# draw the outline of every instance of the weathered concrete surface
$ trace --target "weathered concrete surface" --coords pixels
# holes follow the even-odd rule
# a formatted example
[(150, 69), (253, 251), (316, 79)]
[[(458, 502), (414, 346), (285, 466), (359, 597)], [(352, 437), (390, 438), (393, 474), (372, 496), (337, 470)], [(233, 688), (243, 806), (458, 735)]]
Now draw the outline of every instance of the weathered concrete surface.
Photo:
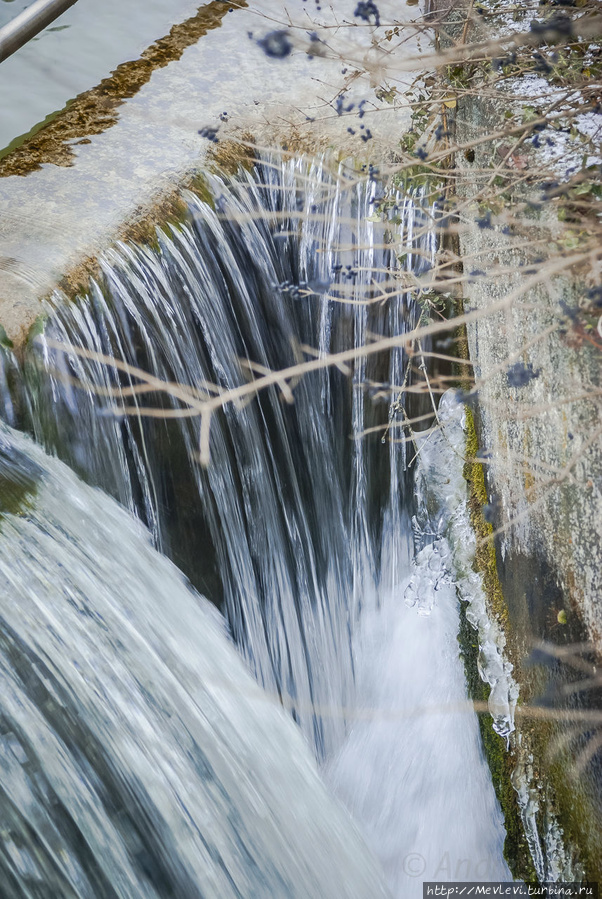
[[(457, 190), (461, 208), (457, 236), (465, 281), (462, 286), (463, 310), (483, 313), (467, 330), (469, 356), (475, 367), (481, 461), (486, 470), (489, 499), (487, 511), (497, 529), (498, 570), (505, 604), (507, 650), (513, 662), (523, 704), (539, 707), (541, 718), (522, 721), (512, 741), (532, 804), (540, 854), (548, 871), (599, 880), (602, 862), (600, 781), (597, 765), (575, 768), (575, 761), (592, 746), (586, 727), (555, 720), (546, 707), (596, 709), (596, 697), (591, 688), (592, 668), (581, 655), (578, 644), (592, 643), (602, 653), (602, 414), (602, 346), (585, 292), (595, 281), (596, 245), (585, 220), (567, 231), (551, 202), (542, 202), (541, 180), (545, 179), (545, 162), (529, 144), (520, 148), (515, 159), (516, 176), (533, 174), (524, 184), (509, 188), (503, 198), (484, 187), (513, 145), (503, 138), (481, 142), (484, 136), (502, 131), (516, 105), (512, 95), (494, 97), (485, 73), (466, 74), (467, 91), (459, 96), (455, 119)], [(542, 640), (557, 647), (577, 645), (576, 656), (566, 666), (548, 657), (547, 665), (527, 663), (535, 644)], [(454, 9), (455, 33), (462, 28), (463, 11)], [(582, 684), (572, 696), (562, 689), (578, 680)], [(486, 36), (476, 23), (469, 34), (477, 40)], [(518, 378), (512, 373), (515, 363), (520, 365)], [(558, 867), (559, 849), (566, 862)], [(574, 264), (582, 253), (582, 265)]]
[[(499, 503), (495, 524), (501, 531), (498, 544), (503, 559), (512, 552), (534, 560), (534, 571), (545, 564), (548, 584), (554, 579), (564, 598), (545, 609), (540, 603), (528, 602), (529, 584), (524, 584), (524, 606), (515, 627), (526, 648), (541, 637), (565, 643), (570, 634), (589, 637), (602, 650), (602, 346), (585, 290), (600, 281), (596, 261), (596, 232), (589, 232), (587, 219), (568, 228), (557, 219), (556, 208), (540, 187), (546, 177), (566, 180), (572, 166), (579, 170), (585, 150), (560, 132), (552, 132), (555, 149), (533, 150), (530, 136), (516, 147), (509, 164), (515, 167), (516, 187), (495, 190), (495, 169), (511, 156), (514, 137), (486, 139), (516, 123), (507, 119), (531, 104), (530, 115), (562, 96), (562, 84), (544, 82), (531, 71), (495, 82), (495, 69), (488, 66), (458, 71), (462, 82), (453, 119), (457, 195), (462, 199), (457, 238), (466, 280), (462, 287), (464, 310), (481, 310), (483, 318), (468, 327), (469, 354), (475, 365), (482, 441), (490, 456), (484, 460), (492, 495)], [(515, 8), (509, 13), (496, 7), (488, 18), (480, 17), (465, 0), (431, 0), (428, 11), (445, 26), (439, 31), (442, 46), (495, 39), (514, 31), (529, 32), (534, 10)], [(522, 386), (511, 387), (507, 371), (516, 362), (532, 366), (533, 376)], [(506, 309), (490, 314), (488, 309), (507, 297)], [(602, 116), (597, 113), (598, 151), (602, 133)], [(573, 109), (587, 102), (572, 92)], [(545, 8), (537, 18), (547, 18)]]
[[(541, 186), (514, 190), (508, 208), (493, 216), (493, 227), (482, 226), (488, 198), (479, 194), (479, 174), (500, 158), (497, 141), (474, 147), (474, 156), (458, 152), (459, 195), (476, 203), (464, 209), (459, 228), (459, 239), (465, 274), (486, 268), (487, 276), (468, 278), (464, 288), (465, 309), (483, 310), (483, 317), (468, 328), (469, 354), (475, 363), (483, 441), (492, 456), (487, 462), (492, 489), (501, 503), (496, 524), (505, 529), (500, 541), (502, 555), (514, 551), (542, 558), (555, 574), (564, 596), (563, 609), (550, 607), (542, 621), (531, 617), (529, 637), (563, 637), (562, 610), (569, 617), (576, 614), (602, 652), (602, 340), (588, 319), (585, 278), (591, 278), (591, 260), (585, 259), (582, 268), (567, 263), (592, 249), (586, 223), (570, 231), (557, 220), (554, 208), (542, 202)], [(455, 138), (461, 146), (503, 127), (506, 104), (466, 96), (459, 101)], [(523, 386), (512, 386), (507, 373), (516, 362), (533, 367)], [(507, 297), (507, 309), (488, 315), (488, 306)], [(528, 162), (535, 167), (542, 164), (534, 152)], [(541, 209), (525, 207), (524, 200), (534, 200)]]
[[(13, 342), (21, 343), (41, 309), (40, 302), (64, 276), (100, 253), (123, 229), (125, 223), (144, 212), (201, 165), (208, 148), (216, 146), (198, 134), (202, 128), (218, 128), (218, 138), (240, 138), (251, 134), (259, 145), (282, 144), (316, 150), (334, 144), (341, 154), (381, 159), (394, 146), (407, 115), (402, 98), (392, 106), (377, 98), (371, 81), (381, 58), (371, 43), (371, 28), (348, 24), (331, 31), (334, 13), (325, 11), (310, 18), (301, 0), (288, 6), (286, 21), (277, 2), (267, 0), (242, 9), (216, 1), (201, 10), (201, 28), (197, 17), (189, 21), (195, 42), (186, 48), (187, 28), (180, 25), (173, 60), (166, 66), (164, 52), (147, 53), (148, 69), (133, 65), (131, 78), (112, 78), (94, 97), (97, 112), (90, 116), (87, 100), (72, 105), (82, 113), (79, 125), (68, 109), (51, 123), (55, 144), (38, 131), (31, 142), (46, 145), (41, 157), (35, 146), (29, 158), (42, 167), (24, 176), (13, 174), (0, 180), (0, 322)], [(267, 32), (286, 26), (292, 49), (285, 59), (269, 57), (257, 43)], [(393, 1), (380, 5), (383, 21), (394, 22), (412, 12), (397, 9)], [(344, 113), (339, 116), (334, 99), (345, 90)], [(358, 64), (349, 68), (343, 64), (344, 51), (351, 52)], [(357, 103), (366, 99), (361, 123), (357, 115)], [(27, 161), (28, 145), (19, 150), (19, 159)], [(13, 170), (10, 156), (2, 163), (7, 172)], [(166, 40), (153, 45), (165, 50)], [(362, 141), (368, 128), (373, 137)]]
[[(536, 265), (533, 276), (524, 273), (534, 254), (528, 249), (510, 249), (515, 241), (495, 230), (484, 233), (474, 226), (466, 226), (460, 239), (467, 268), (477, 267), (484, 255), (516, 273), (476, 280), (467, 286), (465, 308), (483, 310), (484, 316), (467, 330), (471, 360), (475, 361), (483, 442), (491, 454), (488, 465), (493, 492), (502, 501), (496, 524), (506, 529), (501, 540), (502, 555), (517, 548), (522, 554), (542, 554), (562, 585), (565, 600), (564, 611), (581, 615), (590, 634), (602, 650), (602, 608), (600, 601), (602, 558), (602, 441), (600, 407), (601, 382), (600, 348), (589, 343), (585, 336), (564, 314), (559, 302), (574, 308), (584, 288), (567, 277), (542, 278)], [(508, 371), (516, 361), (531, 366), (536, 377), (523, 386), (509, 387)], [(505, 311), (487, 315), (488, 305), (514, 293), (516, 298)], [(531, 633), (540, 636), (547, 630), (546, 622), (531, 621)], [(549, 611), (557, 627), (559, 609)]]
[[(586, 288), (596, 283), (596, 241), (585, 220), (568, 229), (556, 216), (556, 207), (542, 193), (541, 183), (547, 177), (561, 179), (573, 163), (579, 169), (581, 158), (559, 132), (552, 132), (555, 144), (566, 152), (564, 156), (546, 146), (546, 154), (531, 148), (532, 134), (516, 148), (509, 164), (515, 166), (516, 187), (496, 190), (494, 169), (511, 155), (514, 137), (487, 139), (487, 135), (502, 134), (516, 111), (519, 122), (523, 106), (557, 98), (558, 84), (534, 92), (533, 73), (495, 82), (493, 69), (487, 66), (459, 71), (462, 81), (453, 120), (457, 193), (461, 203), (457, 237), (465, 281), (461, 287), (464, 311), (479, 310), (483, 317), (468, 327), (468, 346), (477, 381), (480, 437), (490, 457), (483, 459), (495, 507), (495, 526), (501, 530), (497, 544), (503, 561), (512, 553), (534, 560), (533, 571), (545, 565), (547, 584), (555, 581), (563, 599), (548, 605), (528, 598), (530, 585), (524, 582), (522, 610), (516, 609), (515, 629), (527, 652), (534, 639), (568, 640), (566, 636), (587, 634), (602, 651), (602, 395), (602, 342), (586, 298)], [(515, 30), (528, 32), (534, 13), (528, 9), (485, 21), (464, 0), (431, 0), (431, 14), (445, 24), (440, 33), (441, 46), (449, 47), (453, 41), (485, 41)], [(522, 386), (511, 386), (507, 372), (516, 362), (533, 368)], [(492, 314), (488, 310), (506, 297), (507, 307)], [(583, 255), (581, 267), (569, 262)]]
[[(561, 703), (560, 683), (589, 678), (563, 665), (548, 683), (546, 671), (522, 664), (541, 640), (557, 646), (594, 642), (602, 650), (601, 566), (602, 562), (602, 425), (600, 412), (601, 350), (587, 341), (581, 328), (564, 315), (559, 302), (574, 308), (583, 289), (576, 280), (559, 276), (537, 281), (539, 276), (524, 273), (533, 254), (529, 248), (510, 249), (515, 240), (496, 229), (485, 231), (466, 223), (459, 238), (466, 271), (482, 266), (484, 259), (515, 271), (500, 277), (477, 278), (465, 287), (465, 308), (483, 310), (483, 317), (468, 328), (469, 353), (475, 365), (479, 402), (480, 438), (494, 515), (494, 526), (502, 529), (498, 541), (498, 570), (509, 615), (508, 646), (515, 665), (523, 702), (538, 704), (543, 693), (552, 704)], [(549, 751), (555, 740), (567, 740), (567, 731), (558, 732), (549, 721), (538, 727), (521, 726), (521, 744), (539, 776), (531, 780), (541, 809), (539, 823), (543, 833), (549, 808), (560, 822), (569, 851), (590, 877), (600, 876), (600, 785), (591, 771), (579, 777), (573, 769), (575, 757), (587, 747), (585, 735), (568, 742), (569, 750), (550, 757)], [(509, 387), (507, 371), (516, 360), (531, 365), (537, 377), (521, 387)], [(503, 312), (487, 313), (492, 303), (514, 293), (518, 299)], [(585, 684), (580, 700), (586, 707), (596, 700)], [(471, 120), (467, 114), (460, 132), (470, 133)], [(467, 195), (473, 182), (467, 170), (464, 184)]]

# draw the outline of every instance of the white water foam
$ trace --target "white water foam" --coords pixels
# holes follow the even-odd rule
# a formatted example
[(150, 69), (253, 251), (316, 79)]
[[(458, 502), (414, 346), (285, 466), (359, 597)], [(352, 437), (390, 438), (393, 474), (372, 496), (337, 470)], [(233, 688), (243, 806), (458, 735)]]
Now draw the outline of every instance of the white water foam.
[[(356, 649), (359, 710), (345, 746), (326, 768), (326, 777), (360, 823), (374, 852), (379, 856), (395, 896), (405, 899), (421, 898), (424, 881), (512, 880), (503, 856), (504, 830), (502, 816), (482, 750), (476, 715), (468, 704), (463, 664), (458, 651), (459, 606), (456, 588), (454, 529), (450, 524), (465, 500), (466, 485), (462, 478), (461, 410), (449, 397), (443, 402), (440, 416), (450, 421), (450, 436), (441, 433), (423, 445), (419, 465), (432, 504), (436, 500), (436, 512), (429, 515), (429, 529), (436, 539), (419, 550), (413, 562), (398, 565), (398, 571), (383, 570), (381, 579), (396, 582), (394, 588), (381, 595), (364, 617), (362, 634)], [(400, 529), (398, 557), (409, 556), (406, 536)]]

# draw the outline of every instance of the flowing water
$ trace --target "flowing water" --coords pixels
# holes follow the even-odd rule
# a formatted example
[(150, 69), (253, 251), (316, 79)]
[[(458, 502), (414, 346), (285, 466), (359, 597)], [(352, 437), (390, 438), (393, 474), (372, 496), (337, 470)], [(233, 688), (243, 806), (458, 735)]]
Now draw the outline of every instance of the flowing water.
[[(224, 609), (235, 639), (262, 685), (285, 696), (320, 757), (331, 752), (341, 739), (345, 717), (313, 714), (313, 706), (347, 708), (353, 693), (352, 634), (359, 606), (374, 587), (383, 497), (393, 497), (389, 517), (402, 515), (401, 456), (379, 452), (374, 465), (363, 441), (349, 439), (367, 423), (365, 398), (367, 362), (360, 362), (351, 381), (341, 372), (319, 372), (298, 382), (292, 406), (284, 403), (277, 387), (240, 410), (229, 404), (211, 427), (211, 464), (206, 472), (198, 463), (199, 423), (194, 417), (167, 424), (98, 416), (95, 389), (118, 390), (121, 380), (113, 367), (71, 356), (67, 362), (48, 352), (47, 365), (71, 365), (70, 372), (89, 387), (87, 395), (64, 390), (60, 378), (43, 379), (41, 392), (34, 396), (32, 417), (40, 439), (54, 432), (67, 460), (93, 482), (108, 487), (126, 507), (141, 514), (155, 535), (158, 546)], [(215, 208), (188, 194), (189, 223), (160, 236), (159, 251), (135, 251), (122, 245), (105, 261), (103, 285), (96, 284), (87, 302), (76, 305), (58, 304), (50, 332), (59, 341), (114, 355), (174, 383), (197, 385), (210, 381), (225, 389), (241, 382), (241, 357), (256, 365), (281, 369), (308, 355), (301, 348), (308, 345), (321, 351), (366, 341), (367, 307), (322, 300), (327, 289), (344, 299), (377, 295), (393, 252), (383, 243), (384, 229), (367, 220), (373, 214), (377, 183), (363, 179), (346, 190), (319, 166), (304, 173), (299, 162), (283, 165), (266, 164), (259, 174), (230, 189), (218, 178), (210, 181)], [(401, 350), (384, 372), (399, 381)], [(388, 323), (379, 308), (371, 323), (376, 329)], [(301, 239), (296, 234), (299, 222), (306, 222)]]
[[(463, 408), (456, 403), (452, 390), (439, 403), (439, 432), (418, 439), (417, 502), (413, 525), (417, 551), (412, 562), (383, 572), (385, 582), (380, 591), (380, 609), (362, 622), (357, 670), (358, 704), (365, 717), (356, 724), (342, 748), (326, 766), (327, 780), (361, 823), (369, 843), (380, 858), (395, 896), (421, 896), (421, 881), (479, 881), (512, 879), (502, 856), (503, 826), (487, 768), (483, 762), (475, 716), (466, 712), (464, 672), (458, 658), (459, 596), (468, 603), (467, 615), (472, 614), (482, 598), (480, 585), (473, 584), (472, 559), (462, 558), (473, 541), (466, 505), (466, 484), (463, 478)], [(493, 685), (492, 696), (512, 686), (495, 676), (500, 650), (482, 631), (479, 639), (493, 657), (489, 663), (482, 661), (483, 676)], [(490, 705), (500, 730), (508, 725), (509, 710)]]
[[(343, 166), (333, 173), (324, 161), (269, 160), (234, 180), (207, 175), (200, 197), (188, 192), (183, 222), (159, 231), (154, 249), (119, 245), (105, 257), (87, 295), (72, 304), (57, 296), (41, 347), (28, 361), (27, 386), (17, 399), (16, 416), (87, 481), (106, 490), (149, 528), (155, 543), (223, 611), (234, 641), (262, 687), (288, 709), (303, 731), (331, 786), (349, 807), (384, 866), (393, 894), (404, 899), (422, 895), (422, 879), (506, 879), (501, 818), (480, 747), (476, 717), (453, 709), (467, 697), (457, 642), (458, 607), (451, 569), (437, 542), (437, 522), (423, 515), (420, 534), (410, 521), (415, 512), (413, 445), (361, 433), (393, 419), (392, 435), (399, 437), (396, 387), (412, 378), (404, 350), (357, 358), (346, 371), (322, 367), (287, 384), (268, 387), (240, 409), (230, 402), (211, 416), (211, 465), (199, 465), (199, 421), (195, 416), (176, 417), (183, 404), (172, 396), (141, 391), (138, 377), (106, 360), (112, 356), (171, 383), (229, 390), (252, 375), (370, 342), (373, 334), (403, 335), (419, 315), (410, 294), (400, 289), (405, 272), (424, 273), (435, 250), (432, 211), (384, 186), (373, 169), (367, 177)], [(299, 887), (301, 896), (349, 895), (342, 876), (339, 889)], [(140, 743), (157, 745), (151, 720), (139, 715)], [(188, 619), (176, 623), (188, 646), (196, 645), (197, 624)], [(451, 463), (442, 451), (431, 465), (445, 475)], [(410, 398), (405, 408), (409, 415), (424, 408)], [(95, 598), (85, 604), (96, 625)], [(147, 561), (145, 578), (153, 580), (154, 561)], [(145, 695), (152, 706), (160, 681)], [(272, 894), (242, 889), (243, 896)], [(171, 602), (164, 615), (176, 619)], [(125, 405), (133, 414), (115, 415)], [(57, 339), (69, 349), (56, 352)]]
[(0, 717), (0, 894), (2, 898), (43, 897), (50, 899), (138, 897), (299, 897), (333, 895), (370, 898), (387, 895), (378, 872), (354, 829), (320, 783), (308, 751), (292, 722), (260, 691), (242, 665), (213, 606), (190, 590), (180, 572), (153, 549), (145, 531), (109, 497), (82, 484), (68, 468), (17, 433), (3, 427), (0, 433), (1, 520), (0, 525), (0, 678), (2, 701)]

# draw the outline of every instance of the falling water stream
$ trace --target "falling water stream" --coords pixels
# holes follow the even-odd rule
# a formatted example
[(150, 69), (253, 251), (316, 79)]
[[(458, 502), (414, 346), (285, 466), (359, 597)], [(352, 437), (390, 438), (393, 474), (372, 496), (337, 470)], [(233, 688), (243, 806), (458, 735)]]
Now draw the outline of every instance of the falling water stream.
[[(21, 392), (5, 410), (86, 481), (114, 496), (130, 516), (16, 434), (4, 435), (6, 463), (43, 486), (25, 490), (18, 509), (7, 509), (0, 542), (3, 578), (10, 578), (14, 607), (6, 628), (19, 659), (19, 678), (40, 683), (28, 693), (18, 726), (5, 727), (30, 813), (26, 821), (44, 843), (43, 879), (61, 875), (69, 887), (51, 895), (379, 896), (379, 880), (316, 784), (304, 799), (300, 779), (313, 777), (296, 735), (273, 710), (257, 713), (257, 689), (246, 721), (247, 682), (208, 606), (186, 588), (177, 570), (144, 542), (138, 517), (159, 549), (222, 611), (234, 642), (271, 703), (281, 703), (299, 725), (331, 789), (350, 810), (398, 899), (422, 896), (422, 879), (511, 879), (503, 858), (504, 829), (472, 713), (457, 711), (467, 694), (458, 646), (458, 602), (451, 569), (439, 552), (438, 574), (432, 569), (435, 522), (418, 509), (413, 473), (447, 479), (452, 494), (460, 489), (443, 441), (415, 463), (413, 443), (381, 440), (382, 430), (409, 370), (405, 350), (358, 358), (345, 370), (325, 366), (295, 380), (292, 404), (286, 385), (268, 387), (240, 408), (229, 402), (211, 418), (209, 467), (199, 465), (199, 418), (176, 416), (182, 402), (164, 394), (140, 392), (138, 378), (106, 360), (111, 356), (172, 383), (230, 389), (252, 376), (369, 342), (373, 334), (404, 335), (420, 314), (402, 283), (404, 272), (425, 273), (436, 248), (431, 211), (380, 181), (374, 169), (366, 177), (343, 165), (334, 173), (325, 161), (270, 160), (235, 179), (207, 174), (200, 192), (183, 194), (187, 212), (179, 224), (159, 229), (155, 248), (119, 244), (104, 258), (87, 294), (70, 303), (57, 294), (42, 341), (28, 359)], [(85, 854), (74, 836), (66, 849), (55, 816), (35, 793), (51, 784), (86, 843)], [(35, 865), (30, 854), (7, 843), (14, 883)], [(119, 871), (119, 888), (97, 887), (109, 867)], [(226, 773), (206, 775), (218, 761), (197, 761), (215, 748)], [(324, 835), (329, 832), (313, 868), (305, 864)], [(300, 846), (287, 844), (291, 826), (298, 829)], [(145, 876), (156, 892), (136, 892)], [(77, 816), (83, 816), (95, 839), (89, 841)], [(59, 510), (58, 495), (67, 490), (67, 509)]]
[(321, 785), (307, 749), (293, 725), (253, 682), (226, 636), (222, 620), (211, 605), (190, 590), (180, 572), (153, 549), (145, 531), (109, 497), (82, 484), (69, 469), (16, 432), (3, 428), (0, 434), (0, 476), (2, 480), (0, 666), (2, 705), (0, 717), (0, 895), (5, 899), (28, 897), (110, 899), (117, 897), (298, 897), (336, 895), (366, 898), (386, 894), (377, 870), (353, 828)]

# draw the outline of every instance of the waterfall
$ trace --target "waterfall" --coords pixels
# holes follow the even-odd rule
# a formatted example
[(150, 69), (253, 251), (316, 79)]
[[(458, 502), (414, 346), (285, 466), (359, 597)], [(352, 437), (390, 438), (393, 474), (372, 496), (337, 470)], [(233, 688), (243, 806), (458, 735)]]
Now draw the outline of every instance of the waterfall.
[(439, 406), (440, 431), (418, 439), (417, 484), (418, 502), (413, 525), (419, 550), (411, 561), (400, 561), (408, 546), (393, 533), (387, 536), (388, 555), (383, 575), (379, 608), (364, 618), (357, 650), (358, 720), (347, 741), (326, 765), (327, 780), (361, 823), (367, 839), (382, 863), (394, 896), (421, 899), (423, 881), (508, 881), (512, 879), (502, 854), (504, 831), (502, 817), (481, 752), (476, 716), (466, 713), (464, 673), (458, 649), (459, 613), (453, 550), (444, 536), (452, 519), (463, 523), (467, 487), (462, 474), (463, 446), (462, 407), (455, 403), (451, 392), (444, 395)]
[[(56, 294), (41, 343), (29, 354), (19, 406), (22, 422), (90, 484), (102, 487), (148, 527), (154, 542), (225, 615), (232, 638), (261, 686), (273, 700), (280, 700), (303, 731), (332, 786), (350, 808), (385, 867), (396, 896), (411, 899), (422, 895), (422, 879), (470, 879), (458, 866), (462, 852), (472, 861), (489, 860), (474, 879), (506, 879), (501, 816), (483, 758), (474, 713), (414, 715), (416, 707), (465, 701), (466, 689), (457, 643), (458, 603), (448, 577), (428, 617), (402, 601), (416, 565), (412, 520), (415, 504), (412, 460), (395, 415), (429, 410), (410, 396), (399, 402), (400, 386), (414, 378), (405, 349), (359, 358), (344, 372), (335, 367), (313, 371), (292, 383), (293, 403), (276, 384), (238, 408), (230, 402), (212, 416), (209, 467), (199, 465), (199, 420), (173, 416), (180, 405), (174, 397), (141, 392), (137, 378), (105, 357), (142, 369), (163, 381), (216, 391), (237, 387), (255, 372), (283, 369), (305, 359), (369, 343), (374, 334), (402, 336), (417, 323), (417, 306), (403, 279), (427, 272), (437, 245), (420, 197), (403, 197), (372, 168), (365, 174), (341, 164), (269, 157), (249, 173), (204, 175), (201, 189), (182, 193), (186, 209), (179, 222), (159, 228), (152, 247), (121, 243), (104, 256), (87, 292), (71, 302)], [(381, 442), (382, 429), (393, 416), (390, 440)], [(348, 895), (324, 888), (307, 896)], [(460, 815), (468, 816), (472, 826), (457, 826)], [(133, 414), (114, 414), (125, 405)], [(161, 417), (146, 414), (160, 406)]]
[(55, 899), (179, 899), (274, 896), (283, 899), (328, 895), (369, 898), (387, 895), (379, 873), (345, 814), (326, 793), (296, 726), (254, 683), (226, 635), (223, 621), (213, 606), (190, 589), (179, 571), (151, 547), (148, 533), (112, 499), (80, 482), (64, 464), (50, 457), (23, 436), (3, 426), (0, 430), (0, 864), (0, 893), (4, 899), (45, 896)]
[[(34, 432), (92, 483), (102, 485), (149, 526), (158, 544), (225, 612), (235, 640), (264, 688), (281, 695), (323, 758), (344, 738), (345, 715), (321, 715), (317, 709), (347, 709), (353, 702), (352, 634), (359, 607), (375, 584), (381, 524), (381, 495), (390, 488), (396, 508), (403, 500), (403, 470), (398, 453), (377, 452), (381, 444), (352, 438), (367, 424), (386, 417), (386, 403), (374, 406), (366, 400), (366, 382), (372, 366), (360, 358), (350, 381), (338, 371), (313, 373), (296, 384), (293, 405), (284, 404), (278, 388), (267, 391), (241, 410), (229, 404), (211, 425), (211, 465), (205, 472), (198, 463), (198, 419), (170, 422), (100, 415), (98, 391), (132, 386), (117, 370), (92, 360), (46, 351), (38, 388), (30, 391)], [(377, 182), (343, 170), (332, 174), (322, 161), (309, 165), (297, 159), (280, 164), (269, 160), (255, 172), (228, 183), (217, 175), (206, 178), (212, 204), (185, 193), (189, 213), (181, 225), (159, 232), (156, 250), (120, 245), (102, 261), (102, 277), (93, 282), (88, 296), (73, 304), (58, 299), (46, 332), (66, 345), (109, 354), (170, 381), (193, 386), (209, 382), (226, 389), (242, 382), (240, 359), (275, 370), (295, 363), (308, 345), (322, 352), (365, 342), (370, 324), (376, 329), (387, 323), (380, 304), (370, 307), (358, 302), (375, 295), (396, 263), (395, 244), (385, 242), (387, 220), (376, 224)], [(394, 327), (410, 327), (408, 308), (394, 319)], [(65, 378), (76, 377), (86, 390), (75, 390)], [(420, 213), (417, 207), (406, 205), (406, 220)], [(133, 396), (123, 401), (143, 405), (146, 398)]]

